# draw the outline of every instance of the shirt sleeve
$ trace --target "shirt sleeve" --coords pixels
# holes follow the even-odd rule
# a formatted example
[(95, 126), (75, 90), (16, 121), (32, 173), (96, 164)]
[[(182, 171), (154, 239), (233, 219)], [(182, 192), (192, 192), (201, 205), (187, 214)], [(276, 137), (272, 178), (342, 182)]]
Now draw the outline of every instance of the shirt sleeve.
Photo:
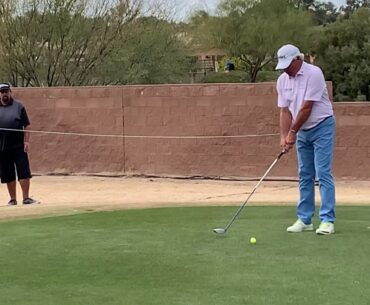
[(324, 76), (321, 70), (322, 69), (317, 68), (312, 74), (309, 78), (308, 80), (306, 93), (304, 99), (306, 101), (313, 101), (313, 102), (317, 101), (321, 101), (323, 95), (326, 88), (326, 84)]
[(289, 106), (289, 103), (285, 96), (282, 93), (280, 81), (280, 79), (278, 79), (276, 87), (278, 95), (278, 107), (280, 108), (284, 108)]
[(21, 113), (20, 117), (22, 126), (25, 127), (29, 126), (30, 124), (29, 118), (26, 111), (25, 107), (22, 107), (21, 109)]

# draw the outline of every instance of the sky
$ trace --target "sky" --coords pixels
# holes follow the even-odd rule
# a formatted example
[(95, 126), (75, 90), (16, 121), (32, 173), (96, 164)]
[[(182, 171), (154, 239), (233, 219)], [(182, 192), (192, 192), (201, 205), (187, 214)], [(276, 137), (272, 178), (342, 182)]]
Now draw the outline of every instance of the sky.
[[(193, 11), (201, 9), (209, 10), (210, 11), (214, 10), (217, 6), (220, 0), (172, 0), (176, 2), (177, 11), (180, 12), (180, 19), (183, 19), (190, 15)], [(335, 5), (339, 7), (340, 6), (345, 4), (346, 0), (331, 0)], [(324, 2), (328, 2), (330, 1), (321, 0)]]

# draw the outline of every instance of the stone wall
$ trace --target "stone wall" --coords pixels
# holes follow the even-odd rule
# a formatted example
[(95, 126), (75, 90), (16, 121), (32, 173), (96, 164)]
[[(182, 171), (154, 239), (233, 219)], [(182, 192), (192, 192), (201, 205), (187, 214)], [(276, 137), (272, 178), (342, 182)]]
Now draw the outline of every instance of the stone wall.
[[(279, 150), (279, 136), (274, 135), (279, 132), (279, 112), (276, 106), (276, 92), (274, 83), (255, 84), (175, 85), (143, 86), (43, 88), (14, 88), (14, 95), (25, 103), (30, 116), (33, 130), (54, 131), (58, 132), (109, 135), (117, 136), (108, 137), (49, 134), (32, 134), (32, 149), (30, 153), (33, 171), (39, 173), (93, 173), (118, 175), (125, 174), (136, 174), (162, 176), (253, 177), (260, 177), (275, 158)], [(370, 103), (335, 103), (335, 111), (337, 122), (337, 129), (335, 165), (335, 175), (339, 178), (370, 179)], [(271, 173), (270, 177), (296, 177), (296, 161), (294, 152), (281, 159)], [(252, 137), (216, 138), (222, 136), (248, 135)], [(215, 138), (201, 138), (205, 136), (217, 136)], [(267, 136), (255, 137), (262, 134), (272, 134)]]
[(31, 121), (30, 129), (40, 131), (48, 131), (65, 133), (105, 134), (122, 136), (120, 138), (69, 135), (57, 134), (44, 134), (32, 133), (30, 155), (31, 165), (34, 172), (46, 174), (53, 173), (61, 174), (66, 173), (124, 173), (124, 156), (123, 121), (122, 88), (91, 88), (85, 87), (83, 88), (31, 88), (21, 89), (15, 88), (13, 94), (22, 101), (25, 105)]

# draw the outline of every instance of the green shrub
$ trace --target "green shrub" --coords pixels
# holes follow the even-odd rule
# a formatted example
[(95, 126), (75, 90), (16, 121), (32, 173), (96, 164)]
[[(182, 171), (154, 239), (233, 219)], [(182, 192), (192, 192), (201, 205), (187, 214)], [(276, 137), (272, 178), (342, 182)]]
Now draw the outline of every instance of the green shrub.
[(281, 72), (279, 71), (260, 71), (257, 75), (257, 82), (267, 82), (276, 81), (281, 74)]
[(366, 95), (359, 95), (356, 97), (356, 101), (367, 101)]
[(337, 102), (345, 101), (349, 101), (353, 100), (352, 98), (346, 95), (342, 94), (338, 93), (340, 94), (336, 94), (334, 100)]
[(203, 83), (244, 83), (248, 82), (248, 75), (246, 72), (242, 71), (232, 71), (227, 73), (225, 72), (215, 72), (207, 74), (201, 81)]

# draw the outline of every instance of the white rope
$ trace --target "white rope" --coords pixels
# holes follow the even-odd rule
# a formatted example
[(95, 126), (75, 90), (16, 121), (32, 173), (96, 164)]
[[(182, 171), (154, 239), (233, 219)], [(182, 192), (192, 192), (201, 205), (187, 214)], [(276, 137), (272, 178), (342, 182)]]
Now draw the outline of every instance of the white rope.
[(225, 136), (221, 135), (217, 136), (161, 136), (139, 135), (123, 135), (101, 134), (80, 133), (68, 132), (44, 131), (28, 130), (10, 129), (4, 128), (0, 128), (0, 130), (7, 131), (23, 132), (26, 131), (31, 133), (46, 134), (58, 135), (81, 136), (99, 137), (122, 138), (137, 138), (160, 139), (206, 139), (229, 138), (242, 138), (263, 137), (278, 136), (280, 133), (259, 134), (245, 135), (235, 135)]

